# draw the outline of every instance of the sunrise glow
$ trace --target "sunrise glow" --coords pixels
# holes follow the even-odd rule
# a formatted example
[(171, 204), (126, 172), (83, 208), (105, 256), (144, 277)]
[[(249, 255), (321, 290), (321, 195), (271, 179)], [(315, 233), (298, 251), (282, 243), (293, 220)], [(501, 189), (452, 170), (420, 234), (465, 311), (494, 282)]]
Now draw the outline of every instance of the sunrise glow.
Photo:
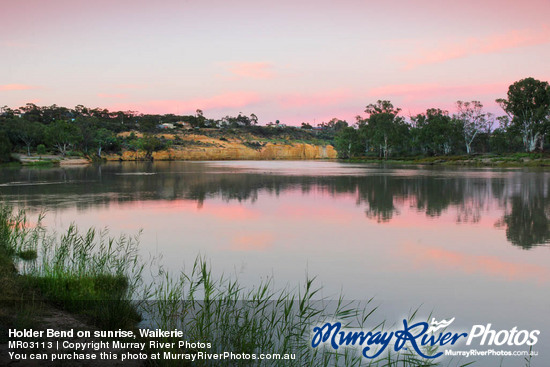
[(433, 107), (452, 110), (456, 100), (480, 100), (490, 112), (500, 112), (494, 100), (505, 96), (509, 84), (526, 77), (550, 80), (547, 61), (550, 56), (550, 3), (541, 0), (513, 1), (467, 1), (444, 4), (433, 0), (380, 2), (347, 0), (338, 2), (330, 1), (228, 2), (215, 0), (196, 2), (165, 0), (157, 2), (131, 1), (53, 1), (21, 0), (3, 3), (0, 30), (0, 104), (15, 108), (31, 102), (41, 105), (55, 104), (71, 108), (77, 105), (160, 114), (192, 114), (199, 108), (212, 119), (241, 113), (257, 115), (261, 124), (277, 120), (287, 124), (316, 123), (337, 117), (353, 123), (356, 115), (363, 114), (366, 105), (380, 99), (389, 99), (407, 115)]

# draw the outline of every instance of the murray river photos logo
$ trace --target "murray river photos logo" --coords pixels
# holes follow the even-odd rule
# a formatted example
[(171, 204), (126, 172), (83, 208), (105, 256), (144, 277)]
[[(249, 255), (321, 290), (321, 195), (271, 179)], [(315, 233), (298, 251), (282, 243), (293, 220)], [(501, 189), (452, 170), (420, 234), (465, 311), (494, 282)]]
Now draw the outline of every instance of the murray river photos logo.
[(342, 347), (361, 347), (362, 356), (369, 359), (378, 358), (384, 351), (392, 349), (396, 352), (403, 350), (414, 350), (420, 357), (431, 359), (438, 358), (445, 353), (438, 348), (431, 354), (427, 351), (435, 349), (433, 347), (448, 347), (464, 341), (466, 346), (533, 346), (538, 342), (539, 330), (518, 330), (517, 326), (509, 330), (494, 330), (491, 324), (481, 325), (473, 325), (469, 332), (454, 332), (445, 330), (453, 323), (454, 319), (437, 321), (433, 318), (431, 322), (420, 322), (411, 324), (404, 318), (401, 329), (386, 331), (366, 331), (354, 329), (344, 329), (340, 322), (328, 322), (321, 326), (314, 326), (311, 345), (314, 349), (321, 345), (337, 350)]

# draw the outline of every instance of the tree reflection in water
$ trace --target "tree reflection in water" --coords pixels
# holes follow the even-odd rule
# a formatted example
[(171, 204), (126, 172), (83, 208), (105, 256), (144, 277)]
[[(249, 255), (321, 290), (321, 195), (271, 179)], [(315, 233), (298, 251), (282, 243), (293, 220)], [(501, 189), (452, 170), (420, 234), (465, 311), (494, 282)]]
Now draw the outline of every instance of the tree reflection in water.
[(285, 174), (276, 171), (266, 172), (219, 166), (213, 167), (206, 163), (172, 162), (141, 162), (72, 168), (3, 170), (0, 181), (0, 198), (32, 209), (75, 207), (81, 211), (92, 207), (107, 206), (112, 202), (185, 199), (195, 201), (199, 209), (208, 199), (219, 198), (225, 201), (256, 202), (262, 193), (277, 196), (290, 192), (300, 192), (304, 195), (314, 191), (336, 198), (340, 195), (355, 196), (357, 206), (364, 206), (367, 219), (379, 222), (388, 222), (405, 210), (415, 210), (435, 219), (446, 213), (454, 213), (457, 222), (477, 223), (490, 208), (502, 211), (502, 218), (494, 226), (504, 228), (509, 242), (525, 249), (547, 244), (550, 240), (549, 214), (550, 210), (549, 173), (542, 171), (517, 171), (437, 169), (392, 169), (373, 167), (363, 173), (315, 175)]

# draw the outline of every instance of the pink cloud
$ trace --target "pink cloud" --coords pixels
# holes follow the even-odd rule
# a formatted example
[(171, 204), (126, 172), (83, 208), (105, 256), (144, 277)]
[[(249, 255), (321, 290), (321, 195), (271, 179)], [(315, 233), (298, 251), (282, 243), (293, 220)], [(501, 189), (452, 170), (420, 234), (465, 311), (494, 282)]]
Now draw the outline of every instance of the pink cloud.
[(273, 79), (275, 76), (275, 72), (272, 64), (265, 62), (242, 62), (238, 63), (230, 63), (226, 65), (226, 67), (230, 73), (237, 77), (242, 78), (260, 79), (262, 80)]
[(366, 95), (372, 97), (372, 101), (379, 99), (388, 99), (392, 101), (394, 106), (403, 108), (402, 115), (414, 115), (418, 113), (423, 113), (428, 108), (439, 108), (447, 110), (451, 113), (455, 112), (455, 102), (458, 100), (480, 100), (485, 106), (486, 110), (494, 113), (501, 112), (494, 100), (500, 96), (505, 96), (510, 82), (495, 83), (472, 85), (443, 85), (435, 83), (417, 84), (403, 84), (382, 86), (370, 89)]
[(444, 45), (440, 45), (436, 48), (423, 50), (421, 54), (410, 58), (406, 62), (405, 69), (411, 69), (423, 65), (429, 65), (474, 55), (494, 53), (515, 48), (540, 45), (550, 43), (550, 27), (545, 25), (540, 29), (531, 29), (513, 30), (507, 33), (490, 35), (484, 38), (470, 38), (457, 42), (448, 42)]
[(39, 87), (38, 86), (34, 86), (21, 84), (8, 84), (4, 85), (0, 85), (0, 91), (13, 91), (26, 90), (39, 89)]
[(300, 94), (290, 94), (279, 97), (278, 101), (282, 108), (297, 108), (309, 106), (318, 106), (337, 105), (347, 101), (354, 96), (352, 94), (349, 90), (335, 90), (318, 93)]
[(108, 107), (109, 109), (116, 110), (123, 110), (128, 109), (137, 110), (143, 113), (156, 113), (160, 114), (173, 113), (194, 113), (197, 109), (201, 109), (205, 111), (229, 108), (242, 108), (260, 101), (261, 100), (258, 94), (253, 92), (230, 92), (211, 97), (190, 99), (186, 100), (154, 100), (137, 103), (131, 105), (127, 104), (119, 104)]

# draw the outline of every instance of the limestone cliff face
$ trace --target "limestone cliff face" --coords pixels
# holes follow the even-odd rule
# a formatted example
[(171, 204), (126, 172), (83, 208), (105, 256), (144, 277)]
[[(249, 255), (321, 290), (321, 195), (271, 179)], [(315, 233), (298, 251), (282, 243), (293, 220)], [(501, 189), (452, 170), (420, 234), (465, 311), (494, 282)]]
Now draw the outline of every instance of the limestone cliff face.
[[(223, 142), (214, 146), (184, 147), (178, 147), (153, 153), (153, 160), (296, 160), (319, 159), (333, 159), (337, 158), (337, 152), (331, 145), (323, 146), (302, 143), (296, 144), (282, 144), (268, 143), (264, 146), (258, 149), (253, 149), (242, 144)], [(126, 151), (121, 155), (114, 155), (106, 156), (106, 160), (142, 160), (145, 156), (144, 152), (136, 152)]]

